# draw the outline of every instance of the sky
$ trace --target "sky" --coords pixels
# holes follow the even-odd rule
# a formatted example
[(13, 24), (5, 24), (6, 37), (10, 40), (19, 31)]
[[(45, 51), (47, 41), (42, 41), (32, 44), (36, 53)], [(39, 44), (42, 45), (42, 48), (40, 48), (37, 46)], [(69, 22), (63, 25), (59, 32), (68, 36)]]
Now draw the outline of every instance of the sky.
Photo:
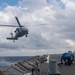
[[(29, 32), (27, 39), (25, 36), (24, 36), (20, 38), (16, 41), (14, 42), (6, 39), (7, 37), (11, 37), (10, 33), (13, 32), (14, 34), (14, 30), (17, 28), (1, 27), (0, 28), (0, 56), (30, 56), (35, 55), (52, 54), (58, 54), (69, 51), (69, 50), (74, 51), (75, 51), (75, 0), (0, 0), (0, 25), (18, 25), (15, 19), (15, 16), (17, 16), (21, 24), (27, 28), (28, 28)], [(42, 24), (47, 24), (45, 25), (40, 25)]]
[(15, 6), (13, 5), (19, 4), (17, 3), (21, 0), (0, 0), (0, 5), (3, 5), (4, 3), (10, 5), (11, 6)]

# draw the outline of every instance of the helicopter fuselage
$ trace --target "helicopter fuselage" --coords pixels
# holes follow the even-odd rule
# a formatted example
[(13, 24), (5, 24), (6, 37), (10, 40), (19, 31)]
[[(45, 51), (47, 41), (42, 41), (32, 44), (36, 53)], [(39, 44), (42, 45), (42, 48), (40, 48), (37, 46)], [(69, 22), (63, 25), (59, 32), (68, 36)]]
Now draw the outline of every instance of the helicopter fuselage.
[(15, 32), (14, 30), (15, 36), (13, 36), (13, 33), (11, 33), (11, 37), (7, 37), (7, 39), (12, 40), (18, 40), (19, 37), (21, 37), (25, 35), (27, 38), (28, 33), (28, 29), (23, 27), (19, 27), (21, 28), (16, 28)]
[(18, 38), (24, 36), (24, 34), (27, 38), (28, 33), (28, 29), (23, 27), (19, 28), (18, 27), (15, 31), (14, 30), (15, 34), (14, 38)]

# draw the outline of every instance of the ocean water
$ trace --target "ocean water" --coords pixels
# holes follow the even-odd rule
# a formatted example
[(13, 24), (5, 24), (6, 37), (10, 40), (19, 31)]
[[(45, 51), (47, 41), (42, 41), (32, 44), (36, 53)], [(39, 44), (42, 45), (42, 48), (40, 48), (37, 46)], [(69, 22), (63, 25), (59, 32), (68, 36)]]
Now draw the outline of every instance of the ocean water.
[(14, 64), (23, 60), (27, 60), (26, 59), (30, 57), (28, 56), (14, 56), (16, 57), (10, 56), (12, 57), (0, 57), (0, 70), (2, 70), (12, 65), (14, 65)]

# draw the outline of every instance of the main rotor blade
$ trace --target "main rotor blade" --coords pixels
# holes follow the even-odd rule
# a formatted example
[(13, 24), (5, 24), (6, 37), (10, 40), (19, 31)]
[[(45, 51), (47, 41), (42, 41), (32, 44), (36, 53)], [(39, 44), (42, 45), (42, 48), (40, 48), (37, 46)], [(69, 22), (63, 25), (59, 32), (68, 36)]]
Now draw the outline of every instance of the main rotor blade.
[(41, 24), (35, 25), (33, 26), (40, 26), (47, 25), (46, 22), (45, 24)]
[[(21, 26), (9, 25), (0, 25), (0, 26), (5, 27), (23, 27), (25, 26)], [(28, 27), (33, 26), (43, 26), (48, 24), (39, 24), (37, 25), (24, 25), (26, 26), (30, 26)]]
[(22, 27), (17, 17), (15, 17), (17, 22), (20, 27)]
[(29, 25), (24, 25), (27, 26), (42, 26), (46, 25), (44, 26), (48, 25), (46, 23), (44, 24), (37, 24), (31, 25), (33, 24)]
[(7, 27), (18, 27), (20, 26), (8, 25), (0, 25), (0, 26)]

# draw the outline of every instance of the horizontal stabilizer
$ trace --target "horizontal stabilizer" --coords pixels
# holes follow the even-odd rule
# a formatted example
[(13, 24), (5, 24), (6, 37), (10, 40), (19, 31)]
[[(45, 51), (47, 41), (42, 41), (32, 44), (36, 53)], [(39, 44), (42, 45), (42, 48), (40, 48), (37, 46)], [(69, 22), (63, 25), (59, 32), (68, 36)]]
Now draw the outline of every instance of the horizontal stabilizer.
[(18, 38), (13, 38), (7, 37), (8, 40), (18, 40)]

